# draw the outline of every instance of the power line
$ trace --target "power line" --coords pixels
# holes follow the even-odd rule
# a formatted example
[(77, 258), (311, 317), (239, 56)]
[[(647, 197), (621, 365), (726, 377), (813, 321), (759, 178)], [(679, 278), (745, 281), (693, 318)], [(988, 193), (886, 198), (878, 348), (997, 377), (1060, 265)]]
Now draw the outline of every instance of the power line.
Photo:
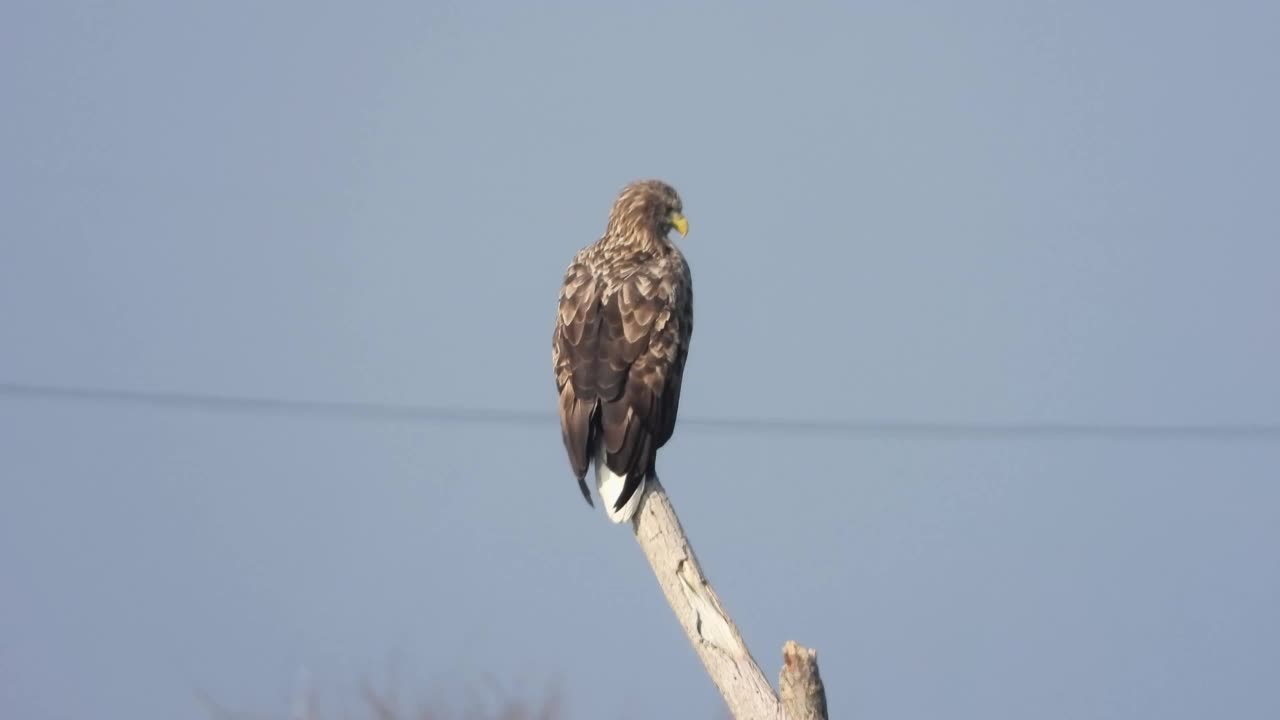
[[(547, 426), (557, 422), (554, 413), (512, 409), (490, 409), (363, 401), (313, 400), (185, 392), (130, 390), (94, 387), (0, 382), (0, 396), (37, 399), (219, 412), (293, 415), (423, 423), (455, 423), (521, 426)], [(680, 427), (722, 432), (809, 435), (881, 434), (886, 435), (997, 435), (1171, 437), (1280, 438), (1280, 424), (1218, 423), (1192, 424), (1038, 422), (988, 422), (876, 421), (750, 417), (708, 417), (686, 416), (680, 419)]]

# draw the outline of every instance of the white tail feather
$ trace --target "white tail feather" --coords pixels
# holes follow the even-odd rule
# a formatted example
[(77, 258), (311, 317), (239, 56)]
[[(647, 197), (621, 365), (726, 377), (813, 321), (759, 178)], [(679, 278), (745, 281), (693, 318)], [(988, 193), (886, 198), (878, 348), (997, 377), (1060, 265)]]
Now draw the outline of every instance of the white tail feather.
[(620, 476), (611, 471), (606, 464), (603, 443), (600, 443), (594, 462), (597, 488), (607, 515), (613, 523), (623, 523), (630, 520), (638, 508), (644, 493), (646, 484), (643, 478), (635, 491), (620, 510), (615, 511), (614, 506), (624, 489), (626, 481), (626, 475)]

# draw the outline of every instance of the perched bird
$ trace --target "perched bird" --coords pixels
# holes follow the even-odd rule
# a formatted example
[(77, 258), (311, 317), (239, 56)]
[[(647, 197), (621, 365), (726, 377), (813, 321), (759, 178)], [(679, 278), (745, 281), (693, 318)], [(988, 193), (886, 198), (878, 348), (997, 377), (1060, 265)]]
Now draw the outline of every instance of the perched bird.
[(560, 293), (552, 355), (563, 440), (581, 490), (589, 505), (593, 504), (585, 478), (589, 464), (594, 463), (597, 488), (609, 518), (617, 524), (630, 520), (641, 503), (647, 479), (654, 476), (656, 453), (672, 436), (677, 414), (682, 378), (693, 325), (691, 274), (686, 259), (668, 235), (674, 230), (684, 236), (689, 232), (680, 197), (672, 186), (658, 180), (641, 180), (626, 186), (615, 200), (603, 236), (577, 253), (566, 272)]

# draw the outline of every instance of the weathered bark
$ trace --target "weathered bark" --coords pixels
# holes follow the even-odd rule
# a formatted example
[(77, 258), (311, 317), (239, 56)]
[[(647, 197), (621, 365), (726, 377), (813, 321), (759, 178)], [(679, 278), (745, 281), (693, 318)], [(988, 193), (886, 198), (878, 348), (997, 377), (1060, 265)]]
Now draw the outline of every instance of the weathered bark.
[(783, 667), (780, 672), (779, 683), (781, 702), (786, 720), (827, 720), (827, 712), (825, 690), (818, 669), (815, 650), (801, 646), (793, 641), (787, 641), (783, 650)]
[(736, 720), (827, 720), (825, 694), (817, 669), (816, 654), (789, 641), (784, 651), (784, 667), (781, 680), (785, 700), (781, 702), (750, 653), (739, 632), (704, 575), (666, 493), (656, 478), (651, 478), (641, 507), (633, 520), (636, 536), (675, 615)]

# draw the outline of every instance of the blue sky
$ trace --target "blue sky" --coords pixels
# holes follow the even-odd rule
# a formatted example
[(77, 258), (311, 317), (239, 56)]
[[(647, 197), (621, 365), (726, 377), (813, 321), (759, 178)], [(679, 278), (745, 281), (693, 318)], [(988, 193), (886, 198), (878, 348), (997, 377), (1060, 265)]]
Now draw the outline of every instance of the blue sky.
[(0, 12), (0, 383), (543, 412), (542, 424), (452, 423), (145, 406), (0, 393), (0, 715), (23, 718), (200, 716), (199, 689), (247, 711), (284, 713), (303, 667), (335, 708), (397, 659), (405, 695), (458, 698), (493, 677), (514, 693), (562, 685), (570, 717), (716, 716), (720, 704), (628, 535), (582, 504), (559, 443), (549, 356), (555, 292), (570, 256), (600, 234), (613, 194), (635, 177), (662, 176), (684, 195), (698, 316), (682, 401), (682, 417), (857, 422), (871, 427), (823, 434), (681, 426), (658, 464), (708, 573), (770, 676), (786, 638), (818, 647), (833, 713), (863, 717), (1268, 718), (1278, 715), (1280, 433), (954, 432), (883, 428), (882, 423), (1257, 426), (1280, 425), (1280, 262), (1277, 5), (1264, 3), (884, 3), (880, 4), (570, 3), (16, 3)]

